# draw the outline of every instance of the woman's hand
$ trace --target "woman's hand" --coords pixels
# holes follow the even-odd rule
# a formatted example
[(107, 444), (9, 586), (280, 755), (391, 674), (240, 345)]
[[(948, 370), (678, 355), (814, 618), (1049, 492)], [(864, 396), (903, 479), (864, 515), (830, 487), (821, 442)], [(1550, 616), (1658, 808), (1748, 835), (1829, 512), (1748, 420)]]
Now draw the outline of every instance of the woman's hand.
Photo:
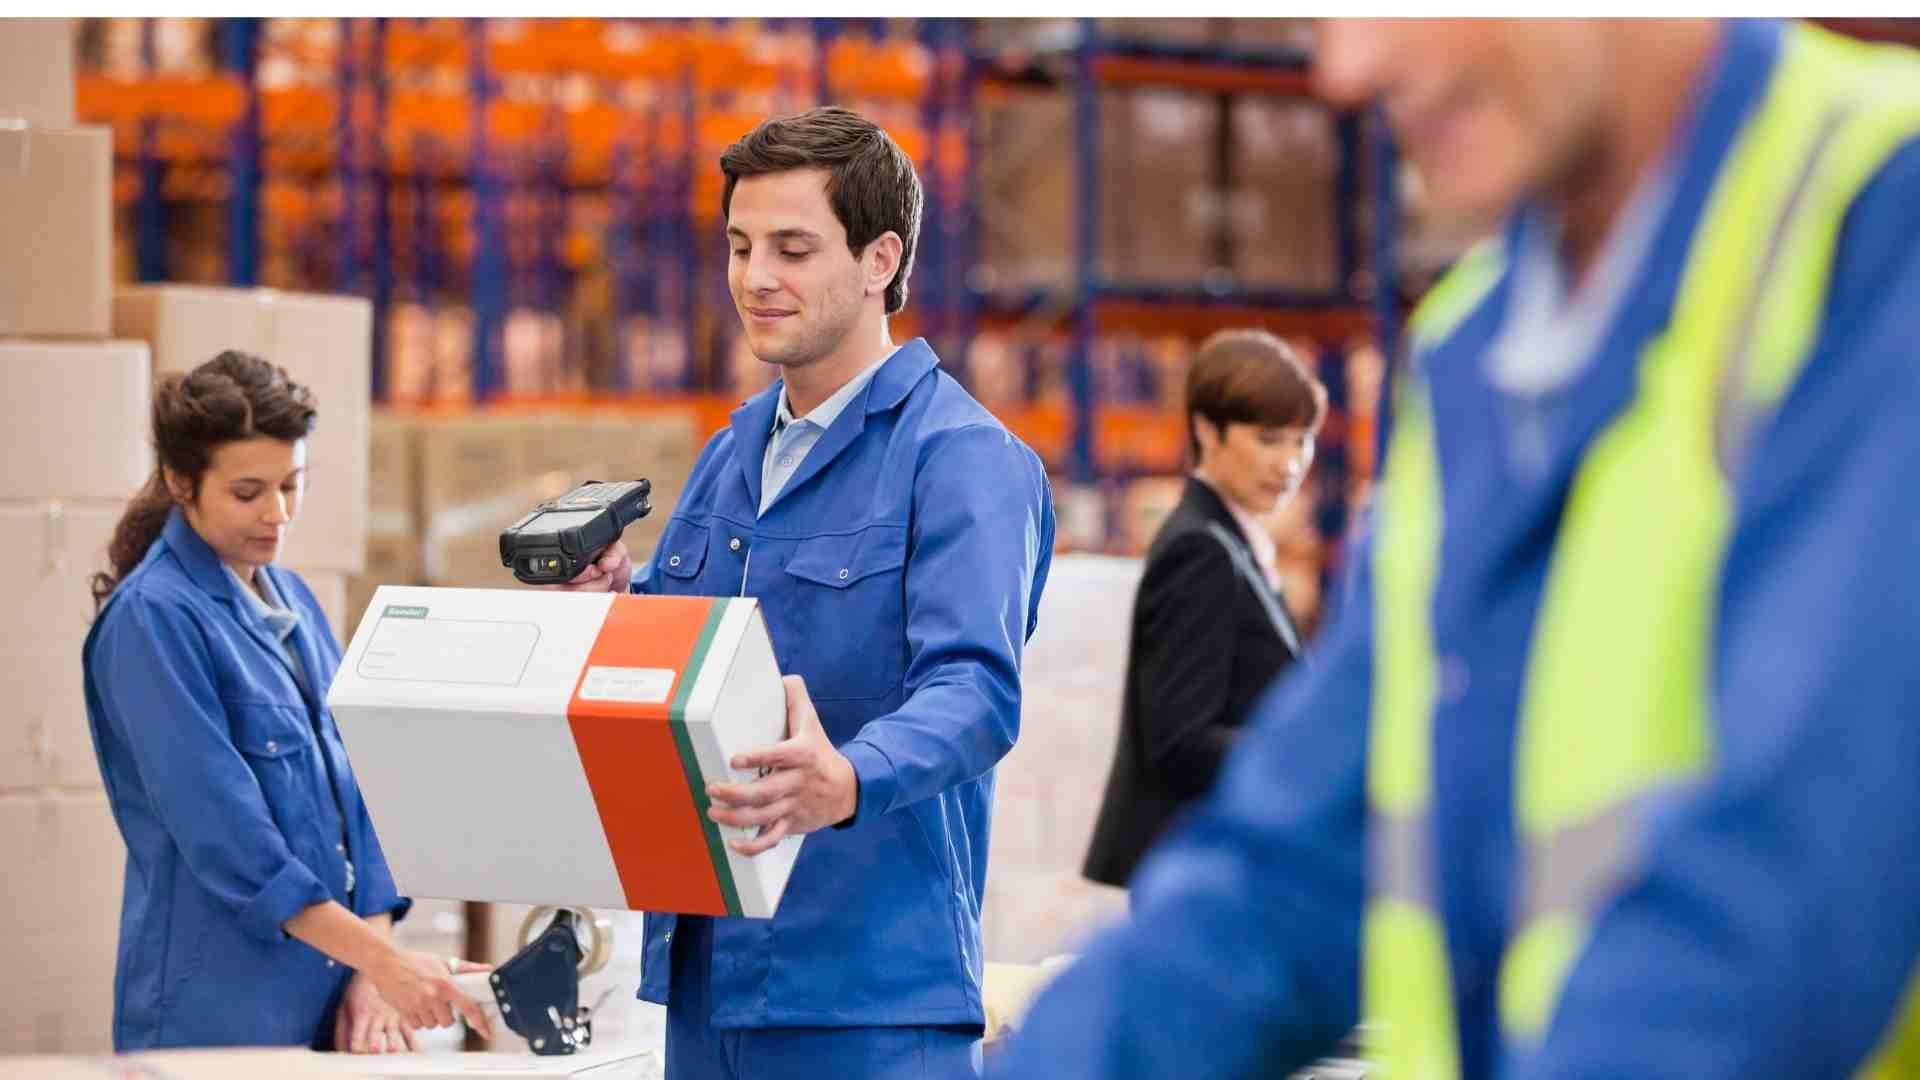
[(382, 997), (375, 983), (366, 974), (355, 974), (349, 984), (337, 1014), (333, 1043), (335, 1051), (362, 1054), (410, 1052), (417, 1050), (412, 1028), (405, 1023), (399, 1012)]
[(394, 949), (382, 961), (362, 973), (375, 984), (380, 996), (395, 1010), (406, 1024), (415, 1028), (438, 1028), (451, 1026), (455, 1010), (466, 1020), (470, 1028), (485, 1038), (492, 1039), (492, 1025), (482, 1007), (459, 990), (450, 975), (461, 972), (486, 970), (485, 966), (462, 961), (449, 965), (448, 961), (434, 955), (410, 950)]

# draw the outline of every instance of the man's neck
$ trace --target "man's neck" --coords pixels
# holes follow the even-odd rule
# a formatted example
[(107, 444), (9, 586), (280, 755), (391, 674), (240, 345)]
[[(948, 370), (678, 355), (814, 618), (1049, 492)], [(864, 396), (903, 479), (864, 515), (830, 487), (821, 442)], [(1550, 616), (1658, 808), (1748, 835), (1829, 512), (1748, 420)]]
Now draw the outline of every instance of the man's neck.
[(885, 318), (880, 318), (871, 327), (863, 319), (832, 353), (810, 364), (784, 369), (783, 376), (789, 411), (796, 417), (805, 417), (865, 369), (888, 355), (894, 347)]
[(1656, 171), (1686, 119), (1690, 103), (1718, 45), (1723, 28), (1715, 22), (1700, 20), (1660, 26), (1657, 33), (1642, 33), (1633, 38), (1632, 76), (1618, 81), (1617, 107), (1590, 147), (1567, 171), (1566, 181), (1547, 193), (1547, 202), (1558, 212), (1562, 225), (1561, 256), (1576, 289), (1597, 260), (1608, 235), (1641, 184)]

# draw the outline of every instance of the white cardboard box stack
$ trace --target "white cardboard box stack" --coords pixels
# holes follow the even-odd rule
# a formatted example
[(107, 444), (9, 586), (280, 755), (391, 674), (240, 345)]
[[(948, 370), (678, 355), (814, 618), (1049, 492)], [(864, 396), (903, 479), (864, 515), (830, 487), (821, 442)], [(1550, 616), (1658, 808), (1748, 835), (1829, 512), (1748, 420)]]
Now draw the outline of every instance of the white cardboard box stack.
[(0, 979), (0, 1053), (100, 1051), (108, 1048), (124, 852), (101, 786), (83, 705), (79, 654), (93, 614), (88, 578), (104, 565), (106, 544), (127, 500), (152, 470), (147, 440), (150, 360), (144, 343), (109, 340), (112, 145), (106, 129), (74, 127), (73, 23), (66, 19), (8, 20), (0, 38), (0, 365), (9, 391), (0, 400), (0, 524), (10, 539), (0, 572), (0, 680), (8, 689), (0, 711), (0, 862), (12, 887), (0, 890), (0, 954), (21, 978)]

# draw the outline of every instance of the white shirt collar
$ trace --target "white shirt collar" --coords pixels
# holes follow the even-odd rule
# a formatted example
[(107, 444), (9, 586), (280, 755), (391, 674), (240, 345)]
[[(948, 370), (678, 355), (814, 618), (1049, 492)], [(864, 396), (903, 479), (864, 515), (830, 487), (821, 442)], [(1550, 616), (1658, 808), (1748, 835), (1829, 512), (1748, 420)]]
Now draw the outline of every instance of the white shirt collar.
[(803, 417), (794, 417), (791, 412), (784, 380), (779, 394), (773, 430), (777, 431), (791, 424), (804, 421), (824, 430), (831, 427), (835, 420), (872, 377), (898, 351), (897, 347), (858, 373), (833, 394)]

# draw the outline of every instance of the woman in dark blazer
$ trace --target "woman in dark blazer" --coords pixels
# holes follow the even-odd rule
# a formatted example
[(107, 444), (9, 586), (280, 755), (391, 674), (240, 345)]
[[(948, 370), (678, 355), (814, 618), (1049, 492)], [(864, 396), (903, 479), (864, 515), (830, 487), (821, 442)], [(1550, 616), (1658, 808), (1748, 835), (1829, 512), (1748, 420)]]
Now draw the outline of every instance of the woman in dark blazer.
[(1259, 521), (1295, 494), (1311, 466), (1315, 438), (1326, 410), (1326, 392), (1283, 342), (1263, 331), (1236, 330), (1217, 333), (1196, 354), (1186, 379), (1190, 445), (1197, 463), (1180, 502), (1152, 541), (1135, 602), (1118, 748), (1084, 870), (1091, 880), (1125, 886), (1141, 858), (1182, 809), (1210, 790), (1252, 701), (1301, 656), (1300, 639), (1273, 572), (1274, 543)]

